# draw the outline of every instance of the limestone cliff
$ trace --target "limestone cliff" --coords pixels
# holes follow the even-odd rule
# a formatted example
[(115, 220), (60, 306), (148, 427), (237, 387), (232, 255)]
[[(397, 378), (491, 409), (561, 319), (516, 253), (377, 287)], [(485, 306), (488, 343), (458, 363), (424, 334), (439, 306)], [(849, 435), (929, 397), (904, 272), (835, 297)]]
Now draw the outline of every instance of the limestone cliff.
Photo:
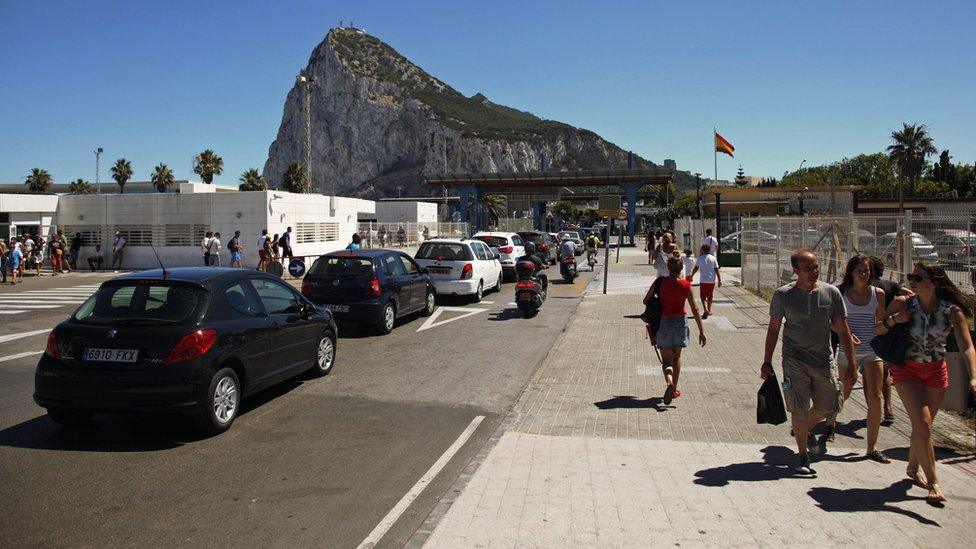
[[(357, 29), (334, 28), (314, 50), (304, 71), (316, 80), (311, 87), (311, 105), (313, 189), (328, 194), (335, 184), (336, 193), (371, 198), (396, 195), (400, 186), (403, 196), (427, 196), (432, 192), (423, 185), (423, 175), (465, 172), (518, 172), (539, 170), (544, 158), (548, 169), (617, 169), (626, 167), (626, 152), (592, 132), (492, 103), (480, 93), (468, 98), (422, 70), (381, 41)], [(305, 132), (302, 90), (297, 82), (287, 96), (278, 136), (271, 145), (263, 173), (273, 188), (278, 186), (287, 164), (303, 161)], [(635, 155), (635, 167), (652, 167), (652, 163)]]

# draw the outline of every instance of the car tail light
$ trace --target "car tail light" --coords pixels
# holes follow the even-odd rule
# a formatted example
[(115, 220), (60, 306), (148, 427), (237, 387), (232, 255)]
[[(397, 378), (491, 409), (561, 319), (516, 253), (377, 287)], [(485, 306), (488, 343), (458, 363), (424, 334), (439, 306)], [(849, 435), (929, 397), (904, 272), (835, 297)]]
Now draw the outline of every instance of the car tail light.
[(500, 253), (504, 253), (508, 254), (513, 252), (515, 247), (511, 246), (502, 246), (504, 247), (499, 247), (498, 250)]
[(307, 279), (303, 279), (301, 289), (301, 293), (304, 295), (311, 295), (311, 284), (309, 280)]
[(212, 347), (216, 341), (217, 337), (217, 331), (213, 329), (205, 329), (192, 332), (184, 336), (171, 351), (164, 361), (164, 363), (168, 364), (192, 360), (200, 357), (207, 353)]
[(516, 288), (526, 289), (530, 289), (535, 287), (535, 283), (534, 282), (526, 281), (516, 282)]
[(380, 282), (377, 278), (373, 278), (364, 287), (366, 297), (379, 297), (382, 295), (382, 291)]
[(548, 250), (548, 245), (544, 243), (543, 243), (538, 246), (539, 251), (540, 251), (544, 252)]
[(460, 279), (462, 280), (471, 279), (473, 275), (473, 265), (470, 263), (466, 263), (462, 269)]
[(45, 354), (53, 358), (58, 359), (60, 358), (60, 350), (57, 344), (57, 340), (56, 331), (52, 330), (49, 334), (47, 341), (45, 350)]

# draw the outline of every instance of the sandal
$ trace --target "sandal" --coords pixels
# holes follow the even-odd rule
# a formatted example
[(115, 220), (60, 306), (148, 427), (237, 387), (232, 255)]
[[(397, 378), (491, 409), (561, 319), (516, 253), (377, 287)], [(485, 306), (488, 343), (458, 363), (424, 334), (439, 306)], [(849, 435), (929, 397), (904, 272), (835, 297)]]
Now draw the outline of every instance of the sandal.
[(669, 384), (664, 395), (663, 400), (664, 405), (670, 405), (675, 395), (676, 388), (673, 384)]
[(875, 449), (875, 450), (867, 453), (866, 456), (869, 460), (884, 464), (888, 464), (892, 461), (879, 451)]
[(906, 469), (906, 475), (913, 481), (914, 485), (920, 488), (928, 489), (928, 484), (916, 468), (915, 470)]
[(825, 441), (833, 443), (835, 440), (835, 433), (836, 429), (835, 426), (828, 425), (824, 434)]
[(927, 503), (932, 504), (937, 504), (944, 503), (946, 499), (942, 491), (940, 484), (936, 483), (932, 483), (929, 487), (930, 492), (925, 499)]

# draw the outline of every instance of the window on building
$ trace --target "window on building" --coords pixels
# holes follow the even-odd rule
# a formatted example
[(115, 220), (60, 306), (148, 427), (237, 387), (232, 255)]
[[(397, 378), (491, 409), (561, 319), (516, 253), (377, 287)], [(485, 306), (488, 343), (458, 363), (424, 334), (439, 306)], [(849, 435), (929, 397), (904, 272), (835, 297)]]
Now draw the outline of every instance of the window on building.
[(335, 222), (300, 222), (295, 224), (295, 243), (304, 243), (334, 241), (339, 240), (339, 224)]
[(122, 236), (126, 241), (126, 247), (139, 246), (148, 246), (152, 244), (153, 231), (151, 226), (140, 226), (128, 225), (126, 226), (117, 226), (115, 229), (120, 232)]
[(189, 224), (185, 225), (167, 225), (163, 227), (163, 241), (165, 246), (184, 246), (199, 245), (202, 241), (206, 232), (211, 229), (208, 225), (196, 224)]
[(61, 227), (64, 233), (70, 242), (76, 233), (80, 233), (84, 243), (84, 246), (94, 246), (102, 243), (101, 239), (102, 239), (101, 227), (95, 226), (82, 226), (63, 226)]

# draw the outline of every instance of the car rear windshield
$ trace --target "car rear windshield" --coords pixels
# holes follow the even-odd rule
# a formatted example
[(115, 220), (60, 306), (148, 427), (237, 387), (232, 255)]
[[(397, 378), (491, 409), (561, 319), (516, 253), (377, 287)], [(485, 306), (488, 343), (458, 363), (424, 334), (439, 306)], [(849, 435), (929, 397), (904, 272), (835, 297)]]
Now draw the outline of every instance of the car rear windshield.
[(417, 259), (421, 259), (447, 261), (461, 261), (472, 260), (473, 256), (468, 246), (460, 243), (430, 242), (422, 243), (414, 257)]
[(192, 317), (206, 297), (204, 289), (183, 285), (153, 283), (120, 284), (103, 287), (85, 301), (73, 315), (74, 319), (81, 322), (95, 324), (123, 324), (127, 323), (152, 324), (177, 324), (186, 322)]
[(483, 235), (481, 236), (476, 236), (473, 238), (480, 240), (486, 244), (491, 247), (503, 247), (509, 245), (508, 238), (496, 236)]
[(536, 244), (541, 243), (545, 241), (543, 235), (534, 233), (519, 233), (521, 237), (525, 240)]
[(363, 276), (374, 277), (374, 272), (371, 258), (357, 257), (332, 256), (327, 256), (316, 259), (308, 273), (314, 276), (339, 277), (356, 277)]
[(578, 233), (574, 232), (561, 232), (560, 234), (559, 232), (559, 237), (563, 239), (579, 239), (580, 237)]

